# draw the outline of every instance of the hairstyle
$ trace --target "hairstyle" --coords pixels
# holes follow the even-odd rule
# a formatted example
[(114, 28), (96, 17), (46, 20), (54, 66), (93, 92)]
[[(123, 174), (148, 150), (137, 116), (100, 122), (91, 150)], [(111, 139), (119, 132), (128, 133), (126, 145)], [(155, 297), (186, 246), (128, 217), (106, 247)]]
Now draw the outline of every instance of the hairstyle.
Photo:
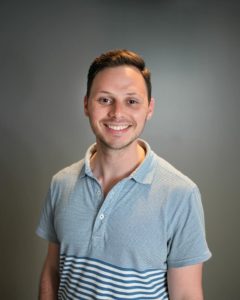
[(87, 89), (86, 96), (89, 97), (93, 81), (97, 74), (101, 71), (106, 68), (115, 67), (125, 65), (133, 66), (137, 68), (141, 73), (145, 81), (147, 89), (148, 96), (148, 100), (150, 103), (151, 95), (151, 78), (150, 71), (145, 67), (145, 63), (142, 57), (135, 53), (131, 51), (124, 49), (116, 49), (118, 50), (113, 50), (102, 54), (94, 60), (90, 66), (88, 73), (87, 82)]

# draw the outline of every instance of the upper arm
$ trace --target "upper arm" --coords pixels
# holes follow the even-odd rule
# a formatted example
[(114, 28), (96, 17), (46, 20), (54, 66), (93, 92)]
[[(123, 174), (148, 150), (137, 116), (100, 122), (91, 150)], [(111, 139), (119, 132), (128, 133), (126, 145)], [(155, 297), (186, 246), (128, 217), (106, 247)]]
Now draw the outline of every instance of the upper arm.
[(48, 250), (47, 255), (45, 260), (44, 269), (46, 268), (49, 269), (54, 270), (58, 272), (59, 264), (59, 245), (55, 243), (49, 242), (48, 246)]
[(39, 299), (42, 300), (53, 300), (57, 299), (57, 294), (59, 283), (59, 245), (51, 242), (49, 242), (47, 255), (45, 261), (41, 277), (39, 289)]
[(203, 264), (202, 263), (193, 265), (177, 268), (170, 268), (168, 271), (168, 283), (169, 295), (171, 300), (203, 300), (202, 281), (202, 270)]

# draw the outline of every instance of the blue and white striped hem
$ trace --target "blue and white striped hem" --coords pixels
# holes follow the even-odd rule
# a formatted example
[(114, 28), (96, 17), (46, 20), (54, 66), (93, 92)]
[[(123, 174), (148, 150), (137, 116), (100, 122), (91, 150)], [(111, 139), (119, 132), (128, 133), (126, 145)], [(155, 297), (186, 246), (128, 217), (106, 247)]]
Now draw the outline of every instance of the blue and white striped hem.
[(143, 300), (152, 299), (167, 300), (168, 298), (166, 274), (166, 271), (155, 269), (151, 269), (143, 271), (132, 269), (118, 267), (96, 259), (84, 257), (66, 256), (61, 254), (60, 259), (60, 284), (58, 296), (59, 300), (99, 299), (109, 300), (114, 299), (128, 299), (135, 300), (139, 299)]

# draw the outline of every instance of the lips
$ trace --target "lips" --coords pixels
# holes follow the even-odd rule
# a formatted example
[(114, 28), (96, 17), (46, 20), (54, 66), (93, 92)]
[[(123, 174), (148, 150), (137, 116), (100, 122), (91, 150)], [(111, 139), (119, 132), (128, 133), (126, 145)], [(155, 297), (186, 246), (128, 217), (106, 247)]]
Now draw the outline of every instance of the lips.
[(106, 126), (110, 129), (117, 131), (121, 131), (126, 129), (131, 125), (126, 124), (116, 125), (110, 124), (106, 124)]

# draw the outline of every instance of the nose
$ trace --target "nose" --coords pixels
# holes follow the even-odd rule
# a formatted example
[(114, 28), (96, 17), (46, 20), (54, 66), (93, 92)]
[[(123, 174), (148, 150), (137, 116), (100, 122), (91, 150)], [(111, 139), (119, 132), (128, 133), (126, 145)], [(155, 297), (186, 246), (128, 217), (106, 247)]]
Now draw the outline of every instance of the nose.
[(123, 109), (123, 104), (119, 102), (115, 101), (111, 106), (108, 114), (109, 114), (110, 117), (119, 118), (123, 115), (124, 107)]

